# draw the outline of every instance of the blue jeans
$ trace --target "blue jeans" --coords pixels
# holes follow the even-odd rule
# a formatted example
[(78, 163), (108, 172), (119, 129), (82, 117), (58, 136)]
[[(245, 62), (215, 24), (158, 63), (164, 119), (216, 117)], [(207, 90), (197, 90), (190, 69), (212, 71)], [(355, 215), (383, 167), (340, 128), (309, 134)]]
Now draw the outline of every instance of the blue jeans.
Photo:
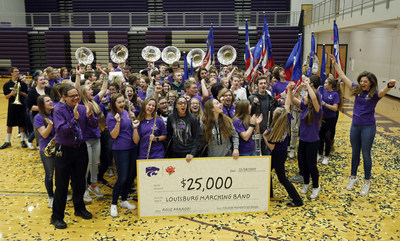
[(255, 150), (252, 151), (247, 153), (241, 153), (240, 151), (239, 156), (260, 156), (260, 153)]
[(54, 196), (53, 185), (53, 179), (55, 168), (55, 157), (47, 157), (42, 150), (41, 152), (40, 150), (40, 155), (45, 171), (45, 178), (44, 180), (46, 189), (49, 197), (53, 197)]
[(134, 148), (127, 150), (113, 150), (113, 154), (117, 170), (118, 178), (113, 188), (112, 201), (112, 205), (116, 205), (118, 201), (118, 198), (121, 194), (121, 201), (127, 201), (128, 192), (136, 176), (136, 167), (137, 151), (137, 147)]
[(376, 132), (376, 125), (363, 126), (352, 124), (350, 132), (350, 140), (352, 147), (352, 152), (351, 175), (356, 177), (358, 167), (360, 163), (360, 150), (362, 151), (364, 167), (365, 180), (369, 180), (371, 177), (372, 162), (371, 155), (371, 150), (374, 139)]

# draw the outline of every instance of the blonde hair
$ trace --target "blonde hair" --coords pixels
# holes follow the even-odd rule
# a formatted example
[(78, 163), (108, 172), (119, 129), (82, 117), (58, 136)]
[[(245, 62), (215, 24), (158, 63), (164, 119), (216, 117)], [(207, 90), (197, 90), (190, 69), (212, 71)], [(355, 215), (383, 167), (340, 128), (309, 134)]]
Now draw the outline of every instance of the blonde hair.
[[(198, 118), (198, 119), (200, 122), (203, 118), (204, 114), (202, 109), (201, 102), (199, 99), (195, 98), (191, 98), (189, 102), (189, 106), (188, 106), (190, 114), (191, 113)], [(194, 113), (192, 111), (190, 107), (193, 100), (197, 100), (199, 103), (199, 110), (197, 115)]]
[(274, 143), (283, 141), (289, 133), (290, 128), (289, 125), (288, 117), (288, 113), (285, 108), (281, 107), (277, 107), (273, 113), (272, 121), (271, 126), (271, 131), (268, 136), (267, 140)]
[(235, 114), (233, 118), (232, 118), (233, 120), (237, 118), (241, 120), (246, 128), (250, 127), (249, 126), (250, 121), (250, 117), (249, 108), (250, 104), (249, 100), (241, 100), (236, 103), (235, 112)]

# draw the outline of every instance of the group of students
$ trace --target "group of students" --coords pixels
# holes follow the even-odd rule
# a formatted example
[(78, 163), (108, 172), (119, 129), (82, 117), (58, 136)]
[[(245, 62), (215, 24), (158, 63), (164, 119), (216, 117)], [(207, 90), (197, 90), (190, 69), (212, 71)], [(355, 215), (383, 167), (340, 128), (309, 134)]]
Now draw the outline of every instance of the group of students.
[[(108, 79), (109, 70), (96, 66), (100, 81), (81, 79), (81, 75), (88, 76), (83, 68), (76, 67), (75, 82), (55, 83), (51, 89), (44, 76), (38, 74), (34, 79), (34, 86), (29, 91), (28, 96), (33, 124), (38, 133), (40, 146), (40, 154), (46, 173), (45, 184), (53, 211), (51, 222), (57, 228), (66, 228), (67, 224), (63, 221), (69, 182), (71, 178), (75, 215), (88, 219), (93, 217), (86, 209), (82, 198), (92, 192), (98, 197), (103, 196), (97, 182), (105, 182), (103, 176), (109, 165), (115, 162), (118, 178), (114, 185), (110, 213), (112, 217), (118, 216), (117, 200), (121, 197), (120, 208), (135, 209), (135, 205), (128, 203), (128, 194), (134, 187), (137, 159), (184, 158), (188, 163), (197, 156), (210, 157), (232, 156), (235, 160), (240, 156), (271, 155), (273, 168), (292, 200), (287, 206), (295, 207), (303, 205), (303, 200), (285, 174), (285, 160), (297, 141), (295, 137), (299, 136), (298, 159), (300, 173), (304, 183), (300, 193), (307, 194), (312, 182), (311, 198), (317, 198), (321, 189), (317, 161), (328, 164), (339, 110), (342, 104), (339, 81), (333, 78), (328, 78), (322, 88), (318, 88), (320, 79), (315, 74), (309, 78), (303, 77), (303, 91), (298, 92), (295, 83), (286, 81), (284, 69), (278, 66), (266, 75), (258, 77), (253, 84), (248, 84), (238, 68), (231, 68), (222, 76), (217, 76), (217, 71), (200, 68), (195, 76), (183, 82), (179, 63), (170, 76), (161, 76), (161, 71), (149, 69), (141, 74)], [(366, 195), (369, 191), (372, 164), (370, 152), (375, 132), (374, 108), (376, 104), (395, 84), (396, 80), (390, 80), (387, 87), (378, 91), (376, 77), (370, 72), (362, 72), (357, 80), (358, 84), (352, 83), (331, 57), (338, 75), (356, 97), (350, 138), (353, 150), (351, 176), (347, 189), (352, 189), (358, 179), (356, 175), (362, 149), (364, 159), (365, 181), (361, 194)], [(55, 155), (49, 155), (45, 150), (55, 137)], [(56, 175), (56, 191), (53, 191), (53, 171)], [(16, 93), (5, 92), (6, 98), (14, 97)]]

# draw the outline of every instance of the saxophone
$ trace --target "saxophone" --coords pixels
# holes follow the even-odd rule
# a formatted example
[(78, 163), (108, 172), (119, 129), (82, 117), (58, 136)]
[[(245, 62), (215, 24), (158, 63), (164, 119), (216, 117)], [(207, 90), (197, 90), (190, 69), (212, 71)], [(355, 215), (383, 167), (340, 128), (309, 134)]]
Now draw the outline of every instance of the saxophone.
[(56, 136), (54, 136), (43, 150), (44, 154), (48, 157), (53, 157), (56, 152), (56, 148), (55, 143), (56, 145), (55, 137)]

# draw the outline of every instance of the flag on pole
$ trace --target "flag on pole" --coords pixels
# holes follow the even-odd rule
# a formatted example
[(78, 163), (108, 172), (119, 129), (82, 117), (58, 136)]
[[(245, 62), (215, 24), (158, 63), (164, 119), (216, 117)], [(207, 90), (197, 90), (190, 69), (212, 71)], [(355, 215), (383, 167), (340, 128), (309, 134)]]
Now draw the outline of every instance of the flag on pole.
[(293, 71), (291, 76), (291, 80), (296, 82), (301, 79), (302, 73), (302, 58), (301, 54), (302, 44), (302, 36), (300, 36), (298, 41), (299, 43), (296, 55), (294, 60), (293, 67)]
[(258, 69), (262, 61), (261, 54), (262, 56), (263, 39), (261, 38), (254, 48), (252, 53), (253, 57), (253, 67), (251, 71), (250, 75), (248, 75), (248, 78), (249, 84), (252, 79), (254, 79), (253, 80), (257, 78), (258, 74)]
[(309, 63), (309, 67), (307, 73), (307, 77), (311, 76), (312, 72), (313, 63), (313, 59), (315, 54), (315, 40), (314, 33), (312, 33), (311, 42), (311, 48)]
[(264, 23), (262, 37), (263, 41), (262, 56), (262, 73), (265, 74), (266, 74), (268, 69), (272, 68), (273, 64), (274, 66), (274, 61), (272, 56), (272, 52), (270, 36), (268, 26), (266, 19), (266, 17), (264, 14)]
[[(342, 63), (340, 57), (339, 40), (338, 28), (335, 20), (334, 22), (334, 29), (333, 27), (334, 35), (334, 39), (333, 43), (334, 47), (334, 53), (335, 59), (338, 64), (340, 68), (340, 69), (344, 70), (343, 69)], [(336, 72), (336, 78), (338, 78), (338, 74)]]
[(213, 26), (211, 26), (207, 40), (207, 51), (203, 60), (203, 68), (204, 66), (207, 70), (210, 68), (213, 56), (214, 56), (214, 48), (213, 31)]
[(248, 77), (251, 76), (251, 72), (253, 68), (253, 56), (251, 52), (251, 49), (249, 39), (249, 35), (248, 24), (246, 20), (246, 31), (245, 48), (245, 55), (246, 71), (245, 73)]
[(183, 83), (187, 80), (189, 79), (189, 73), (187, 60), (186, 55), (183, 56), (184, 60), (184, 70)]
[(301, 45), (301, 36), (299, 36), (298, 40), (291, 53), (285, 65), (285, 68), (286, 80), (290, 81), (292, 76), (293, 68), (293, 67), (298, 50), (299, 49), (299, 45)]
[(326, 78), (326, 57), (325, 48), (325, 44), (323, 45), (322, 54), (321, 67), (320, 72), (321, 86), (323, 86)]
[(193, 70), (194, 72), (193, 65), (193, 58), (191, 58), (191, 68), (190, 75), (193, 76)]

